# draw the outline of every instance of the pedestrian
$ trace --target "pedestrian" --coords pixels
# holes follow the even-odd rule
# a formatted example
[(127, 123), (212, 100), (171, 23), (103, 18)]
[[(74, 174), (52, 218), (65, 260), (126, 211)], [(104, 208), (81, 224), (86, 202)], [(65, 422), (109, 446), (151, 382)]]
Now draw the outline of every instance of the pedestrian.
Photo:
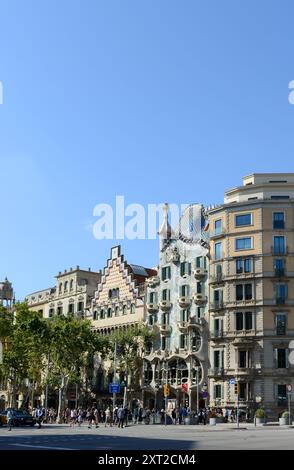
[(111, 411), (109, 407), (107, 407), (107, 409), (105, 411), (105, 426), (106, 428), (108, 423), (111, 428), (112, 426), (112, 415)]
[(42, 424), (43, 415), (43, 411), (38, 405), (35, 411), (36, 420), (38, 424), (38, 428), (40, 429)]
[(8, 428), (9, 426), (8, 431), (11, 431), (11, 429), (13, 425), (14, 416), (13, 411), (9, 409), (7, 412), (7, 418)]
[(133, 420), (134, 424), (137, 424), (138, 422), (139, 414), (139, 410), (137, 406), (134, 408), (133, 415)]
[(171, 412), (172, 416), (173, 422), (176, 426), (176, 411), (174, 407), (172, 410), (172, 414)]
[(99, 412), (97, 408), (95, 408), (94, 411), (94, 415), (95, 425), (97, 429), (99, 426)]
[(125, 413), (125, 409), (121, 406), (118, 410), (118, 428), (123, 428), (124, 426)]

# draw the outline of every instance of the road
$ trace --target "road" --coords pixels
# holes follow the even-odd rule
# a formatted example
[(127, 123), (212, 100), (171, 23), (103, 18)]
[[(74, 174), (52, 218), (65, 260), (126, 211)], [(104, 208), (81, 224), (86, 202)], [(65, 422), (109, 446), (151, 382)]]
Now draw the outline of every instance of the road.
[(294, 428), (272, 426), (255, 428), (251, 425), (245, 425), (247, 429), (243, 428), (238, 430), (229, 425), (205, 426), (176, 426), (170, 425), (166, 427), (159, 425), (145, 425), (141, 424), (130, 426), (124, 429), (99, 427), (90, 429), (85, 425), (73, 428), (63, 425), (45, 425), (40, 429), (36, 428), (13, 428), (10, 433), (6, 427), (0, 428), (0, 450), (84, 450), (88, 449), (96, 450), (185, 450), (204, 449), (208, 450), (229, 449), (250, 449), (281, 450), (290, 449), (294, 450)]

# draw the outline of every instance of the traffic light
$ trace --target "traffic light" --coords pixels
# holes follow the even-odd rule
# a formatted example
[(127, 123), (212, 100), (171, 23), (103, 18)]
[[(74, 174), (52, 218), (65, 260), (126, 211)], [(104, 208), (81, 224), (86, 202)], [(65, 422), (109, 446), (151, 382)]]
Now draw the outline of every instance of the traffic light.
[(235, 395), (239, 395), (239, 383), (238, 382), (234, 384), (234, 389)]
[(169, 385), (165, 384), (163, 386), (164, 396), (167, 397), (169, 396), (170, 392), (170, 390)]

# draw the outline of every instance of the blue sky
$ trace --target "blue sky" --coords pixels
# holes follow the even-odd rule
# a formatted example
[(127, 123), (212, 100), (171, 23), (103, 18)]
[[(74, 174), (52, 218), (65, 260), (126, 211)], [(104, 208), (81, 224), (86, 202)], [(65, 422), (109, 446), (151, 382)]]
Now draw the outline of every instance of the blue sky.
[[(114, 203), (116, 195), (124, 195), (127, 203), (193, 202), (214, 203), (222, 201), (224, 190), (239, 184), (242, 176), (254, 172), (293, 171), (294, 129), (294, 107), (288, 103), (288, 84), (294, 77), (293, 1), (217, 0), (212, 1), (136, 0), (24, 0), (0, 0), (0, 78), (4, 91), (4, 101), (0, 108), (0, 195), (1, 199), (0, 278), (7, 276), (13, 281), (18, 299), (32, 291), (52, 285), (58, 271), (78, 264), (82, 267), (102, 268), (115, 240), (97, 241), (89, 228), (95, 220), (92, 215), (94, 206), (99, 203)], [(127, 261), (148, 266), (157, 264), (159, 243), (155, 240), (123, 240), (122, 245)]]

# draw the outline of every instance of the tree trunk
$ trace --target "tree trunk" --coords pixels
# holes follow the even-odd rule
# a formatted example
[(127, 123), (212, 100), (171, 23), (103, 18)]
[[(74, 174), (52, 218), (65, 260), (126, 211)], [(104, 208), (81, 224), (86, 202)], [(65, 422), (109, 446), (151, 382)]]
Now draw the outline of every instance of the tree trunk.
[(58, 392), (58, 408), (57, 419), (57, 423), (61, 424), (62, 422), (63, 403), (63, 386), (61, 385)]

